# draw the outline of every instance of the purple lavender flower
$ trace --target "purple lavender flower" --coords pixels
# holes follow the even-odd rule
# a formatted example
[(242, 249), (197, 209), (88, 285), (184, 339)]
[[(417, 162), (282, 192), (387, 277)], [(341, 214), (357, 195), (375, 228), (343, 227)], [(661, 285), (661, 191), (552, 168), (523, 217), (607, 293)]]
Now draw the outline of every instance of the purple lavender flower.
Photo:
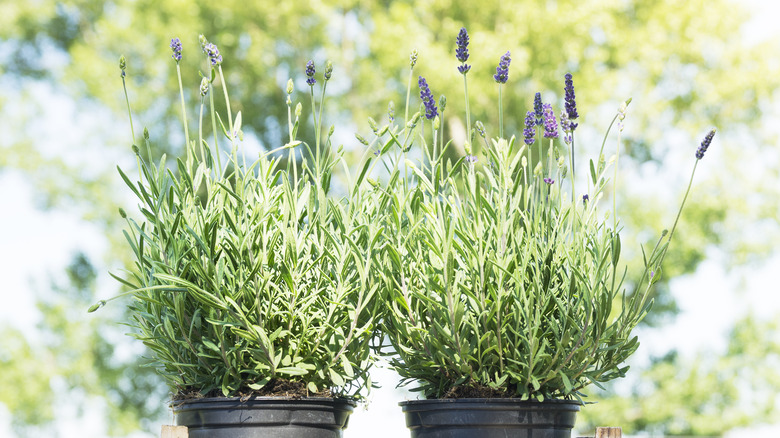
[(438, 114), (435, 100), (424, 77), (419, 76), (418, 85), (420, 89), (420, 96), (425, 106), (426, 111), (425, 117), (430, 120), (434, 119)]
[(716, 132), (714, 127), (705, 137), (702, 142), (695, 155), (698, 160), (702, 159), (705, 153), (710, 145), (713, 138)]
[(207, 54), (210, 59), (212, 66), (222, 65), (221, 64), (223, 60), (216, 45), (212, 43), (206, 43), (203, 47), (203, 51)]
[(555, 183), (554, 179), (548, 178), (544, 178), (543, 181), (549, 185), (551, 185)]
[(312, 60), (309, 60), (306, 65), (306, 68), (305, 73), (307, 77), (306, 81), (308, 85), (312, 86), (316, 83), (316, 79), (314, 77), (315, 73), (315, 69), (314, 64)]
[(182, 45), (180, 39), (177, 37), (171, 40), (170, 47), (172, 49), (173, 53), (172, 52), (172, 57), (177, 63), (181, 60), (182, 56), (181, 54), (182, 50)]
[[(574, 120), (578, 119), (578, 113), (576, 107), (575, 94), (573, 85), (572, 76), (569, 72), (565, 76), (565, 109), (568, 115), (570, 120)], [(574, 131), (578, 125), (577, 123), (571, 123), (571, 130)]]
[(544, 137), (552, 139), (553, 138), (558, 138), (558, 129), (554, 114), (552, 108), (551, 104), (543, 104), (544, 128), (545, 128)]
[(585, 194), (582, 196), (583, 204), (587, 204), (587, 203), (589, 200), (589, 195), (587, 194)]
[(541, 96), (541, 92), (536, 92), (534, 100), (535, 122), (536, 126), (541, 126), (543, 122), (543, 110)]
[(461, 28), (456, 41), (457, 46), (456, 53), (456, 58), (463, 64), (460, 66), (458, 66), (458, 71), (462, 74), (466, 74), (470, 70), (471, 66), (465, 63), (469, 57), (468, 49), (467, 47), (469, 43), (469, 37), (466, 28)]
[(524, 136), (524, 141), (526, 145), (531, 145), (534, 143), (535, 131), (534, 125), (535, 121), (535, 111), (528, 111), (525, 120), (525, 128), (523, 132)]
[(466, 155), (464, 159), (469, 163), (474, 164), (478, 161), (478, 158), (476, 156), (472, 155)]
[(496, 74), (494, 75), (494, 79), (497, 83), (504, 84), (508, 81), (508, 71), (511, 60), (509, 50), (500, 59), (499, 65), (496, 69)]

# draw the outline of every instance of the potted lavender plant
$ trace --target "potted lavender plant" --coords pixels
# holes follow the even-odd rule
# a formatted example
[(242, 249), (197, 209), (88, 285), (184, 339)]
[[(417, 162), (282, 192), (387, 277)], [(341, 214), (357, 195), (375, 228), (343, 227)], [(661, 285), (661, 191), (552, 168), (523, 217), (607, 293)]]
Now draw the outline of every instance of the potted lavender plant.
[[(457, 57), (466, 92), (466, 156), (453, 163), (445, 162), (444, 152), (451, 144), (440, 137), (440, 115), (447, 100), (436, 101), (425, 78), (418, 80), (423, 107), (400, 128), (391, 122), (372, 141), (388, 163), (390, 178), (379, 190), (377, 212), (389, 212), (376, 219), (389, 231), (382, 259), (391, 267), (378, 274), (389, 309), (382, 326), (392, 350), (383, 350), (405, 383), (415, 383), (425, 399), (401, 402), (412, 437), (569, 437), (582, 401), (580, 390), (590, 384), (598, 385), (626, 374), (624, 363), (639, 345), (632, 331), (651, 308), (649, 296), (678, 220), (645, 255), (644, 271), (627, 274), (621, 263), (620, 221), (603, 215), (604, 194), (612, 171), (616, 181), (622, 122), (630, 100), (621, 105), (609, 129), (618, 120), (617, 146), (612, 159), (605, 159), (606, 134), (599, 156), (584, 166), (574, 166), (577, 159), (574, 146), (578, 115), (571, 75), (566, 74), (564, 108), (557, 119), (550, 104), (544, 104), (537, 92), (533, 109), (526, 114), (522, 139), (504, 135), (500, 93), (509, 76), (510, 52), (501, 57), (494, 78), (499, 88), (499, 135), (492, 139), (480, 122), (472, 131), (468, 102), (468, 35), (463, 28), (457, 38)], [(716, 133), (712, 129), (695, 155), (697, 164)], [(589, 171), (587, 186), (577, 184), (574, 172), (582, 167)], [(406, 154), (415, 143), (422, 149), (422, 160), (411, 160)], [(627, 294), (624, 282), (628, 274), (637, 278), (635, 291)], [(615, 211), (614, 189), (610, 206)]]
[[(381, 230), (369, 217), (359, 177), (346, 195), (339, 198), (327, 195), (332, 168), (343, 163), (342, 151), (331, 148), (332, 129), (326, 137), (320, 131), (324, 103), (315, 101), (315, 69), (312, 61), (305, 67), (316, 130), (313, 146), (296, 139), (303, 105), (293, 106), (293, 81), (287, 83), (289, 142), (248, 162), (242, 148), (241, 112), (233, 117), (222, 70), (222, 58), (217, 47), (201, 36), (201, 46), (211, 65), (200, 86), (201, 100), (197, 139), (189, 133), (179, 68), (183, 45), (177, 37), (171, 43), (181, 91), (186, 154), (169, 167), (164, 155), (157, 164), (151, 155), (150, 138), (146, 129), (141, 147), (133, 140), (139, 173), (137, 182), (119, 168), (122, 179), (138, 198), (140, 216), (138, 220), (120, 210), (128, 225), (125, 234), (136, 263), (125, 276), (113, 276), (129, 290), (119, 296), (130, 295), (133, 334), (151, 349), (153, 362), (170, 386), (178, 424), (188, 426), (190, 438), (224, 436), (340, 437), (356, 401), (371, 384), (368, 371), (372, 361), (368, 342), (375, 336), (379, 304), (375, 298), (378, 287), (368, 281), (379, 251), (378, 240)], [(214, 81), (219, 76), (228, 114), (220, 115), (214, 111)], [(203, 113), (208, 103), (213, 142), (203, 135)], [(328, 63), (321, 84), (322, 97), (333, 70)], [(295, 163), (302, 147), (306, 155), (301, 176)], [(119, 61), (124, 85), (125, 59)], [(106, 303), (102, 300), (89, 310), (93, 311)]]

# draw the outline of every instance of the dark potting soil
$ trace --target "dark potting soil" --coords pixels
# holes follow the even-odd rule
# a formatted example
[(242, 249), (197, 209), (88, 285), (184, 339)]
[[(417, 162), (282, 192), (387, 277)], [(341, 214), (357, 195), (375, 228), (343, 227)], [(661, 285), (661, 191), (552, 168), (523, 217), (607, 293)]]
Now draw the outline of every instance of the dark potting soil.
[[(258, 391), (247, 387), (242, 387), (233, 395), (245, 399), (253, 397), (289, 397), (293, 398), (316, 397), (333, 397), (332, 392), (328, 389), (315, 393), (308, 390), (305, 383), (301, 382), (295, 382), (282, 379), (274, 379)], [(204, 394), (197, 390), (190, 388), (180, 390), (172, 399), (176, 401), (215, 397), (225, 397), (220, 389), (211, 390)]]
[(518, 396), (512, 391), (502, 391), (491, 388), (487, 386), (471, 384), (473, 385), (461, 385), (449, 389), (441, 398), (453, 399), (470, 398), (513, 398)]

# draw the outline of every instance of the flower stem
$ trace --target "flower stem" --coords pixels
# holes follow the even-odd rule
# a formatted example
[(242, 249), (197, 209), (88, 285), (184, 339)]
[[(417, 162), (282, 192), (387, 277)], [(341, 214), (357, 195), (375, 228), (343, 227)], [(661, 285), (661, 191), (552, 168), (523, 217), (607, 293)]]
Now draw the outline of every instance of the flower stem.
[(502, 90), (501, 83), (499, 83), (498, 88), (498, 94), (499, 116), (499, 138), (504, 138), (503, 135), (503, 124), (502, 103)]
[[(466, 142), (469, 146), (469, 148), (473, 148), (471, 134), (470, 111), (468, 90), (467, 83), (467, 75), (463, 73), (464, 83), (465, 107), (466, 115), (467, 129), (466, 138)], [(477, 155), (475, 150), (466, 152), (476, 156)]]
[(186, 112), (185, 102), (182, 83), (181, 75), (181, 71), (179, 63), (177, 61), (176, 65), (177, 71), (177, 75), (179, 87), (181, 104), (182, 110), (182, 119), (184, 127), (185, 134), (185, 138), (187, 153), (187, 157), (188, 165), (192, 165), (192, 154), (189, 136), (187, 119)]
[(205, 151), (203, 147), (202, 123), (203, 113), (205, 104), (205, 100), (202, 96), (201, 101), (199, 118), (198, 129), (198, 142), (200, 151), (201, 161), (205, 162), (206, 158)]
[(213, 87), (210, 81), (209, 86), (210, 90), (209, 95), (210, 108), (211, 114), (212, 128), (214, 137), (215, 145), (215, 153), (217, 160), (218, 171), (216, 176), (218, 177), (222, 175), (222, 170), (220, 154), (218, 143), (217, 129), (216, 120), (216, 112), (214, 104), (213, 93)]
[[(237, 146), (235, 142), (235, 137), (237, 133), (234, 132), (233, 123), (232, 112), (225, 80), (222, 68), (220, 63), (219, 68), (219, 73), (224, 96), (228, 115), (229, 134), (232, 148), (231, 153), (232, 153), (235, 167), (237, 168)], [(246, 159), (242, 148), (243, 162), (245, 168), (246, 166)]]
[(123, 75), (122, 79), (124, 92), (125, 96), (129, 119), (131, 131), (131, 135), (133, 140), (133, 144), (137, 143), (136, 142), (134, 135), (134, 129), (133, 125), (132, 116), (129, 100), (129, 98), (127, 92), (125, 77)]

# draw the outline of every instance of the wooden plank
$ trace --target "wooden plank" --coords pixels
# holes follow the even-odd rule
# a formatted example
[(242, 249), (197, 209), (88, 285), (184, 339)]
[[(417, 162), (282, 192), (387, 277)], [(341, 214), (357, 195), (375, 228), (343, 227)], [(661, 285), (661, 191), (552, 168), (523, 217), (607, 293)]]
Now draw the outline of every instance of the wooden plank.
[(176, 426), (162, 425), (161, 438), (188, 438), (188, 428), (185, 426)]
[(622, 438), (622, 429), (619, 427), (597, 427), (595, 438)]

